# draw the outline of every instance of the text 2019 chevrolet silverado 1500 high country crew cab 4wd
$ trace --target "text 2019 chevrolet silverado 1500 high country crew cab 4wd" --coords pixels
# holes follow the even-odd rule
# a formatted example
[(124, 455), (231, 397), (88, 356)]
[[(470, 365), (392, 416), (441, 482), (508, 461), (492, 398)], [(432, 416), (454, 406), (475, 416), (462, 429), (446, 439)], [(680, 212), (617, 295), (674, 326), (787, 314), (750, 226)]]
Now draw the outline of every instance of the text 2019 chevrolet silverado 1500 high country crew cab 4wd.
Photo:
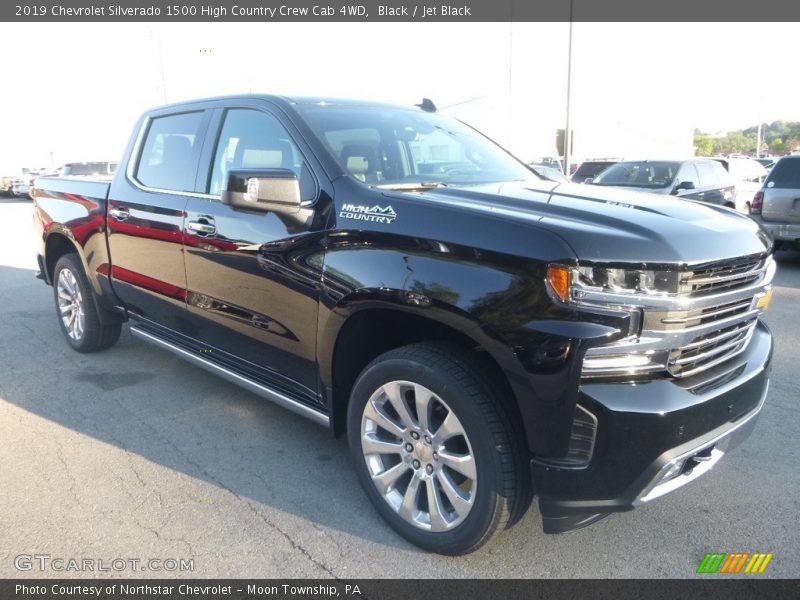
[(767, 395), (772, 336), (758, 317), (769, 301), (775, 267), (770, 239), (753, 220), (724, 208), (621, 190), (541, 181), (521, 163), (470, 127), (437, 113), (429, 100), (416, 109), (352, 101), (245, 95), (199, 101), (153, 109), (139, 120), (112, 183), (46, 177), (36, 191), (35, 214), (42, 277), (53, 286), (58, 319), (68, 344), (82, 353), (105, 348), (117, 341), (123, 320), (131, 320), (131, 333), (347, 436), (357, 477), (378, 512), (405, 538), (432, 551), (454, 554), (472, 551), (523, 515), (536, 496), (546, 532), (563, 532), (648, 502), (701, 476), (750, 431)]

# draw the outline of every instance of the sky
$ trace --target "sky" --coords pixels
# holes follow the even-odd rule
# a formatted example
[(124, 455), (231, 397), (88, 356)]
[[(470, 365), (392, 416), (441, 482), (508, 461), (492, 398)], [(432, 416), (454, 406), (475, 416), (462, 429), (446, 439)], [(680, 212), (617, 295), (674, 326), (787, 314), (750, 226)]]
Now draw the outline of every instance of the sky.
[[(443, 112), (471, 123), (526, 161), (552, 152), (555, 128), (563, 128), (566, 120), (569, 24), (559, 23), (214, 23), (0, 23), (0, 62), (6, 83), (0, 106), (0, 170), (26, 166), (54, 166), (69, 161), (114, 160), (120, 156), (136, 118), (150, 106), (200, 97), (249, 92), (365, 98), (409, 105), (429, 96)], [(708, 132), (722, 132), (776, 120), (800, 120), (800, 82), (781, 57), (795, 54), (800, 24), (700, 23), (575, 23), (572, 32), (570, 121), (584, 152), (611, 154), (647, 141), (685, 148), (695, 127)]]

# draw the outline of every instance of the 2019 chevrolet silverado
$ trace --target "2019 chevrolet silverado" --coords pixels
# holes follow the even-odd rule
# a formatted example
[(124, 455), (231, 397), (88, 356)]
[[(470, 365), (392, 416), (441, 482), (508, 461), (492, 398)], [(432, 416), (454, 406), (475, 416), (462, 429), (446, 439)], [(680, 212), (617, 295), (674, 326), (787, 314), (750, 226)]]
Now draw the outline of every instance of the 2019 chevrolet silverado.
[(189, 102), (150, 110), (137, 122), (113, 182), (61, 177), (39, 179), (35, 194), (35, 221), (41, 277), (52, 286), (58, 322), (70, 347), (84, 353), (113, 346), (126, 319), (134, 335), (347, 436), (357, 477), (377, 510), (400, 535), (428, 550), (450, 554), (468, 553), (520, 519), (536, 496), (546, 532), (563, 532), (647, 503), (698, 478), (749, 433), (767, 396), (773, 338), (758, 316), (768, 305), (775, 268), (770, 239), (755, 221), (720, 207), (615, 189), (545, 181), (477, 131), (437, 112), (430, 100), (414, 108), (345, 100), (250, 95)]

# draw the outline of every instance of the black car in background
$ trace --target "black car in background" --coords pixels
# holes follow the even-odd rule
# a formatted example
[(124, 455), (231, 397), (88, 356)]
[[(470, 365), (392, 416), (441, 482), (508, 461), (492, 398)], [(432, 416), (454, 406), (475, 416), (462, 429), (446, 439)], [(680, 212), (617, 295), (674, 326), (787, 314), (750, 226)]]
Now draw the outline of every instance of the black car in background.
[(681, 161), (671, 160), (622, 161), (608, 168), (593, 179), (592, 184), (638, 190), (661, 195), (673, 195), (683, 199), (698, 200), (712, 204), (732, 206), (735, 198), (735, 185), (730, 175), (718, 161), (711, 159), (698, 158)]
[(571, 181), (574, 183), (587, 183), (587, 180), (591, 180), (606, 169), (617, 163), (619, 161), (607, 160), (593, 160), (583, 162), (571, 176)]

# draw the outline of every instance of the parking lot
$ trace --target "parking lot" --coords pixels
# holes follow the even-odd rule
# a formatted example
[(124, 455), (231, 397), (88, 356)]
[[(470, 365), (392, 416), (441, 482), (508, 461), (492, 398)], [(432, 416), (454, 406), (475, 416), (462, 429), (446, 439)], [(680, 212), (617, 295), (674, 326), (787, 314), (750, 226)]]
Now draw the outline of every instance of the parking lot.
[(771, 393), (753, 436), (695, 484), (632, 513), (613, 515), (590, 527), (557, 536), (543, 535), (535, 505), (521, 523), (490, 545), (467, 557), (454, 558), (425, 554), (395, 535), (373, 510), (350, 468), (345, 439), (333, 439), (328, 431), (132, 337), (126, 330), (114, 349), (89, 356), (71, 351), (61, 336), (54, 312), (52, 290), (36, 279), (30, 200), (0, 199), (0, 533), (0, 577), (93, 576), (82, 572), (19, 570), (19, 555), (45, 555), (67, 559), (191, 560), (194, 571), (153, 572), (142, 568), (114, 570), (104, 576), (415, 578), (420, 577), (528, 578), (549, 577), (691, 577), (706, 552), (771, 552), (775, 554), (763, 577), (796, 577), (800, 571), (800, 490), (795, 445), (800, 436), (798, 361), (800, 355), (800, 253), (779, 252), (774, 301), (765, 318), (776, 336)]

